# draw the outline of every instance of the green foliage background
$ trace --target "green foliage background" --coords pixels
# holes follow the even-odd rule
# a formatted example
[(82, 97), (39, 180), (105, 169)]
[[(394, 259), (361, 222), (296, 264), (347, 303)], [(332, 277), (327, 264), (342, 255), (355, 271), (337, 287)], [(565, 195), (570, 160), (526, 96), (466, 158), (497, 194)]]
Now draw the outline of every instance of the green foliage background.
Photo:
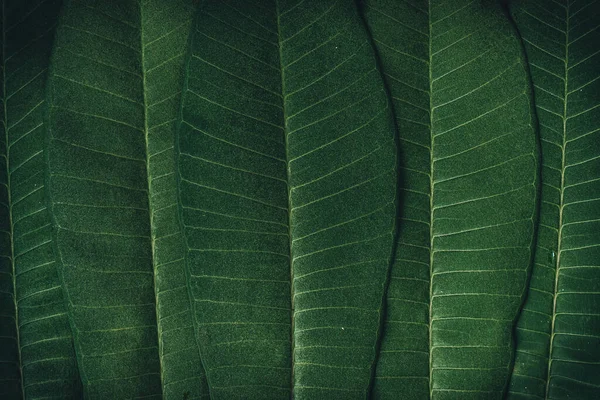
[(0, 397), (4, 399), (131, 399), (136, 398), (213, 399), (357, 399), (600, 399), (600, 2), (565, 0), (459, 1), (429, 0), (1, 0), (2, 133), (0, 143)]

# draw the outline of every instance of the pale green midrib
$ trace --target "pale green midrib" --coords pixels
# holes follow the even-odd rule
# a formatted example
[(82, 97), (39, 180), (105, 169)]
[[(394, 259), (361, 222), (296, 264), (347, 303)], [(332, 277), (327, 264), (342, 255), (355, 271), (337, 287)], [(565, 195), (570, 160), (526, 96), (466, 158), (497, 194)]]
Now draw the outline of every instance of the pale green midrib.
[(292, 252), (291, 215), (292, 206), (291, 201), (290, 173), (289, 162), (288, 142), (286, 110), (285, 103), (285, 86), (284, 67), (282, 57), (281, 25), (280, 18), (279, 0), (275, 1), (277, 20), (278, 48), (279, 56), (280, 72), (281, 80), (282, 102), (282, 112), (284, 121), (283, 128), (283, 132), (285, 140), (286, 179), (288, 206), (288, 237), (290, 273), (290, 318), (291, 361), (290, 370), (290, 397), (293, 398), (294, 388), (295, 343), (294, 332), (295, 326), (294, 315), (295, 317), (294, 294), (294, 283), (293, 256)]
[(10, 149), (7, 110), (6, 99), (7, 101), (6, 90), (6, 66), (5, 62), (6, 56), (6, 29), (5, 2), (2, 1), (2, 55), (2, 86), (3, 108), (4, 116), (3, 120), (5, 135), (5, 141), (6, 151), (5, 158), (7, 182), (6, 181), (8, 209), (8, 216), (10, 243), (10, 257), (12, 277), (11, 275), (12, 283), (14, 308), (15, 312), (14, 318), (15, 324), (15, 329), (18, 359), (19, 376), (22, 398), (25, 399), (25, 394), (23, 374), (21, 349), (19, 327), (19, 316), (17, 299), (16, 278), (16, 272), (14, 256), (14, 231), (13, 227), (11, 189), (10, 184), (11, 178), (9, 158)]
[(429, 208), (430, 219), (429, 222), (429, 295), (428, 330), (429, 376), (429, 397), (433, 399), (433, 387), (432, 383), (433, 379), (433, 368), (432, 349), (433, 345), (432, 336), (432, 314), (433, 284), (432, 280), (433, 274), (433, 247), (434, 237), (433, 224), (434, 220), (433, 215), (434, 175), (434, 167), (433, 148), (434, 144), (433, 125), (432, 83), (432, 34), (431, 11), (431, 4), (432, 0), (428, 0), (428, 52), (429, 56), (428, 65), (429, 91), (429, 118), (430, 140), (429, 153), (430, 151), (430, 168), (429, 175), (430, 179)]
[(153, 204), (152, 195), (152, 180), (150, 172), (150, 163), (149, 144), (148, 137), (149, 133), (148, 122), (148, 103), (146, 85), (144, 26), (143, 0), (139, 0), (140, 22), (140, 46), (141, 68), (143, 99), (144, 125), (144, 135), (145, 147), (147, 187), (148, 205), (152, 262), (153, 284), (155, 303), (155, 313), (157, 328), (157, 341), (161, 390), (163, 397), (165, 389), (163, 370), (163, 355), (162, 336), (161, 321), (159, 313), (157, 279), (157, 271), (155, 249), (155, 242), (156, 238), (154, 226)]
[(549, 394), (551, 375), (553, 348), (553, 343), (555, 335), (555, 325), (557, 306), (558, 283), (559, 283), (561, 251), (562, 241), (563, 219), (564, 202), (566, 157), (566, 149), (567, 141), (566, 137), (567, 111), (568, 81), (568, 66), (569, 26), (569, 21), (570, 1), (568, 0), (566, 4), (565, 50), (564, 66), (565, 76), (564, 74), (563, 110), (562, 118), (563, 124), (561, 152), (561, 174), (559, 208), (559, 214), (556, 255), (555, 274), (554, 278), (553, 299), (552, 318), (551, 322), (548, 360), (548, 364), (546, 374), (546, 381), (544, 398), (549, 400)]

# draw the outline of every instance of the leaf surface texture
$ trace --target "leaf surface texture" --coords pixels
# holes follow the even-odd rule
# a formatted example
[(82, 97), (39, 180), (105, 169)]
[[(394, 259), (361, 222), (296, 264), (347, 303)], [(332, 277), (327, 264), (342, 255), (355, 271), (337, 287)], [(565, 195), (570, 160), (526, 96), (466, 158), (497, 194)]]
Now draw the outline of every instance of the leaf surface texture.
[(555, 1), (549, 2), (534, 1), (524, 2), (516, 1), (511, 4), (511, 11), (525, 44), (533, 82), (542, 143), (543, 183), (539, 235), (536, 252), (536, 258), (526, 304), (518, 323), (516, 357), (509, 395), (511, 399), (541, 398), (546, 399), (596, 399), (600, 394), (600, 182), (600, 69), (600, 2)]
[(193, 36), (183, 101), (178, 160), (182, 214), (188, 248), (187, 261), (199, 343), (213, 399), (248, 398), (365, 398), (374, 366), (384, 292), (393, 240), (396, 184), (394, 131), (388, 102), (370, 43), (353, 1), (203, 1)]
[(524, 297), (532, 249), (536, 205), (537, 153), (531, 92), (519, 39), (499, 5), (491, 1), (411, 1), (371, 0), (365, 2), (363, 11), (377, 49), (393, 101), (400, 142), (401, 211), (397, 252), (387, 296), (387, 316), (373, 391), (374, 398), (447, 399), (500, 399), (507, 384), (512, 356), (512, 326)]
[(0, 397), (7, 399), (54, 397), (59, 398), (71, 398), (78, 395), (79, 387), (72, 336), (68, 323), (65, 303), (52, 247), (51, 222), (45, 203), (44, 156), (45, 126), (44, 122), (45, 100), (45, 84), (57, 15), (61, 5), (60, 1), (6, 1), (1, 1), (2, 13), (2, 135), (0, 147), (0, 334)]
[(600, 399), (600, 69), (600, 1), (565, 0), (0, 0), (0, 119), (0, 399), (330, 399)]
[(193, 10), (190, 1), (127, 1), (118, 2), (72, 1), (65, 6), (56, 39), (49, 85), (50, 120), (48, 170), (50, 198), (63, 279), (82, 377), (89, 398), (201, 398), (207, 394), (198, 350), (194, 338), (183, 261), (184, 254), (177, 216), (174, 168), (174, 130), (179, 108), (184, 56)]

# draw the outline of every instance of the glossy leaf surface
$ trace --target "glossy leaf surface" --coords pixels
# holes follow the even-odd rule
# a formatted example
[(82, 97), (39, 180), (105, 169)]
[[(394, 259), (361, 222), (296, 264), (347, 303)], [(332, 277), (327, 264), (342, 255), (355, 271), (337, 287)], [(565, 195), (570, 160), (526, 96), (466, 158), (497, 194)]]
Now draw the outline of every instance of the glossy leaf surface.
[(206, 394), (202, 369), (192, 330), (175, 197), (173, 138), (180, 100), (183, 61), (193, 10), (191, 3), (183, 1), (69, 1), (64, 9), (56, 38), (48, 90), (50, 113), (48, 172), (51, 204), (64, 287), (68, 297), (69, 311), (83, 383), (89, 398), (199, 398)]
[(512, 327), (524, 296), (532, 250), (536, 206), (537, 154), (530, 88), (520, 42), (503, 10), (493, 1), (409, 1), (371, 0), (364, 3), (364, 14), (378, 52), (394, 104), (400, 138), (401, 212), (398, 248), (387, 297), (387, 317), (373, 392), (374, 398), (447, 399), (500, 399), (507, 384), (512, 356)]
[(4, 399), (37, 398), (43, 397), (70, 398), (78, 395), (79, 383), (72, 337), (66, 314), (66, 308), (52, 248), (50, 216), (45, 205), (44, 156), (45, 128), (44, 123), (45, 99), (45, 83), (57, 16), (61, 1), (6, 1), (2, 1), (2, 133), (0, 141), (0, 323), (0, 397)]
[(394, 130), (384, 87), (370, 43), (353, 1), (203, 1), (192, 42), (178, 143), (181, 205), (188, 250), (189, 279), (201, 351), (212, 399), (249, 398), (366, 398), (376, 354), (382, 304), (393, 240), (396, 184)]
[(548, 2), (534, 1), (511, 3), (511, 12), (524, 40), (533, 81), (542, 142), (543, 184), (539, 236), (535, 263), (527, 301), (517, 327), (517, 350), (509, 398), (514, 399), (540, 398), (545, 399), (597, 399), (600, 394), (600, 87), (600, 2), (578, 2), (565, 0)]

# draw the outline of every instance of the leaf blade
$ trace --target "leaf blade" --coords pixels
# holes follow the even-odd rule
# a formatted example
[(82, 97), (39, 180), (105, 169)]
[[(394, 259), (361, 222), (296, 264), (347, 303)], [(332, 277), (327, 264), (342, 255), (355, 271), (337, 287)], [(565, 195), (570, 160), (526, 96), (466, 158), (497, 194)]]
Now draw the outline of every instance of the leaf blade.
[[(188, 82), (184, 97), (183, 122), (179, 132), (179, 170), (183, 220), (186, 227), (191, 290), (196, 303), (197, 328), (212, 397), (257, 396), (289, 397), (292, 386), (295, 399), (339, 395), (350, 398), (365, 396), (374, 360), (381, 303), (391, 245), (394, 209), (394, 147), (387, 115), (387, 102), (367, 38), (351, 2), (305, 2), (301, 4), (268, 2), (207, 2), (203, 4), (190, 59)], [(328, 211), (344, 198), (350, 206), (336, 216)], [(361, 189), (364, 194), (362, 209), (356, 197)], [(362, 180), (357, 173), (357, 168), (365, 168)], [(319, 262), (331, 268), (319, 271)], [(358, 106), (366, 110), (364, 114), (357, 113)], [(293, 264), (290, 269), (290, 244)], [(369, 88), (373, 94), (368, 102)]]
[(594, 255), (600, 241), (596, 222), (598, 215), (595, 199), (598, 188), (597, 178), (598, 136), (596, 132), (599, 121), (597, 108), (598, 74), (593, 67), (598, 49), (598, 20), (600, 9), (596, 3), (581, 4), (565, 1), (548, 4), (512, 2), (511, 11), (523, 38), (530, 63), (540, 127), (543, 159), (543, 181), (541, 223), (531, 287), (517, 326), (517, 340), (516, 357), (509, 395), (510, 399), (536, 395), (541, 398), (563, 398), (575, 394), (581, 398), (595, 398), (598, 392), (595, 364), (600, 358), (597, 348), (597, 336), (599, 331), (597, 285), (598, 266)]
[(468, 2), (453, 4), (429, 1), (415, 2), (367, 1), (363, 10), (378, 52), (394, 103), (400, 139), (403, 213), (399, 221), (399, 246), (388, 293), (388, 315), (374, 387), (374, 396), (378, 398), (500, 398), (508, 378), (508, 365), (511, 359), (510, 328), (523, 299), (533, 237), (535, 208), (536, 148), (524, 63), (518, 42), (499, 8), (488, 3)]
[(179, 398), (183, 395), (192, 400), (208, 396), (204, 374), (193, 331), (191, 310), (184, 268), (184, 250), (177, 209), (175, 170), (174, 135), (180, 104), (180, 97), (183, 80), (183, 67), (193, 15), (196, 8), (188, 1), (174, 1), (165, 6), (162, 1), (149, 0), (142, 4), (142, 31), (143, 73), (145, 85), (147, 162), (151, 216), (157, 312), (163, 393), (164, 398)]
[(206, 395), (202, 369), (191, 327), (188, 296), (181, 261), (183, 249), (179, 245), (179, 227), (173, 206), (175, 191), (173, 149), (173, 120), (177, 114), (182, 62), (193, 6), (185, 1), (163, 2), (131, 0), (117, 4), (102, 2), (68, 2), (65, 8), (57, 36), (50, 83), (49, 181), (52, 190), (50, 198), (65, 288), (69, 296), (71, 324), (77, 334), (76, 343), (86, 395), (92, 398), (125, 398), (141, 396), (157, 398), (200, 398)]
[(61, 1), (35, 1), (24, 5), (19, 2), (6, 1), (2, 2), (3, 89), (4, 161), (6, 166), (3, 189), (7, 191), (3, 197), (8, 232), (11, 237), (1, 246), (12, 253), (11, 258), (2, 258), (11, 265), (12, 271), (3, 270), (3, 277), (13, 277), (10, 292), (14, 321), (3, 326), (15, 335), (15, 341), (5, 347), (9, 353), (13, 351), (17, 374), (7, 374), (8, 381), (15, 378), (12, 394), (4, 393), (9, 398), (33, 398), (41, 396), (74, 397), (80, 395), (80, 387), (73, 345), (73, 338), (68, 326), (65, 303), (53, 254), (49, 215), (44, 200), (46, 188), (43, 175), (40, 171), (44, 163), (44, 142), (45, 82), (56, 21)]

